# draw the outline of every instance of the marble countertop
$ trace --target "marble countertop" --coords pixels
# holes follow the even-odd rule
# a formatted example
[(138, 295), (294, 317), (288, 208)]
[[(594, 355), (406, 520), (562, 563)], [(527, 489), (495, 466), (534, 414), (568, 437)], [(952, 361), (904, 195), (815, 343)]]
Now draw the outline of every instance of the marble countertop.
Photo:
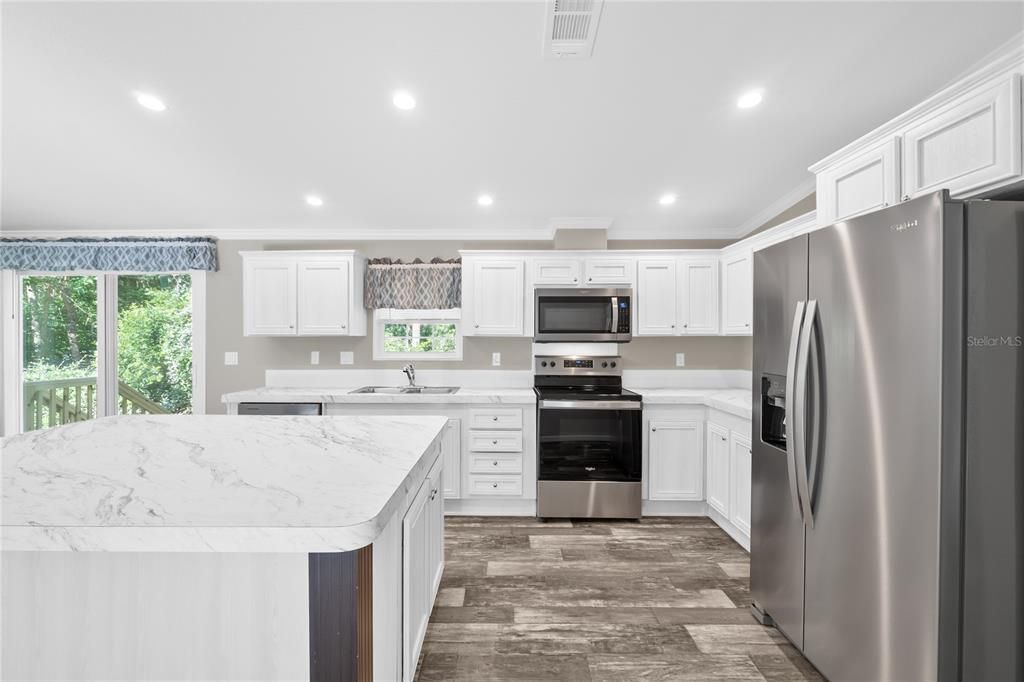
[[(225, 403), (252, 402), (311, 402), (327, 404), (482, 404), (486, 403), (503, 404), (535, 404), (535, 395), (532, 388), (462, 388), (454, 394), (421, 395), (351, 394), (356, 387), (323, 388), (264, 387), (225, 394), (221, 401)], [(704, 388), (700, 389), (670, 388), (641, 388), (626, 386), (641, 395), (645, 404), (654, 405), (691, 404), (708, 406), (750, 420), (752, 413), (752, 391), (741, 389)]]
[(484, 388), (461, 388), (454, 394), (352, 394), (359, 386), (347, 387), (317, 387), (303, 388), (281, 387), (265, 387), (228, 393), (222, 396), (222, 403), (259, 402), (314, 402), (328, 404), (399, 404), (532, 404), (536, 402), (533, 388), (492, 387)]
[(433, 462), (428, 460), (447, 420), (437, 416), (253, 417), (166, 415), (133, 415), (92, 420), (2, 439), (2, 548), (6, 550), (216, 552), (345, 552), (370, 544), (405, 500), (407, 491), (421, 484)]

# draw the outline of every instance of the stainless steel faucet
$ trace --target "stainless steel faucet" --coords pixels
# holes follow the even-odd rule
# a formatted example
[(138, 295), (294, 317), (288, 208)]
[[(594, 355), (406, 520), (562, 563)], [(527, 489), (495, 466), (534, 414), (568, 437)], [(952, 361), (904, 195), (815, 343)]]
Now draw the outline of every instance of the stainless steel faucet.
[(409, 386), (413, 387), (416, 386), (415, 377), (415, 369), (412, 363), (411, 363), (402, 368), (402, 372), (406, 374), (409, 382)]

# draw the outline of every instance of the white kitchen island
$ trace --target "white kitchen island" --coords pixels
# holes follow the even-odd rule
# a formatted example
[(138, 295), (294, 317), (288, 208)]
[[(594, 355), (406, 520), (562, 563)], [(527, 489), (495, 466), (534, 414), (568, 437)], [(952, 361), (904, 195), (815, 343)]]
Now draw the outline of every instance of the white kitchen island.
[(442, 417), (258, 417), (144, 415), (104, 418), (2, 440), (2, 675), (4, 679), (232, 679), (410, 680), (443, 567), (440, 438), (447, 420)]

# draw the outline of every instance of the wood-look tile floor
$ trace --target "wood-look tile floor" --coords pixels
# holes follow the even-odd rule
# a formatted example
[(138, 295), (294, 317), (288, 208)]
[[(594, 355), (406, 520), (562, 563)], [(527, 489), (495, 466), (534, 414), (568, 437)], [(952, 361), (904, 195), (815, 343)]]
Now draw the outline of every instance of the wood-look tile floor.
[(662, 680), (821, 680), (812, 667), (775, 629), (760, 626), (749, 613), (749, 562), (747, 553), (708, 518), (645, 518), (638, 522), (566, 521), (541, 522), (531, 518), (446, 517), (446, 568), (424, 643), (417, 678), (422, 682), (438, 680)]

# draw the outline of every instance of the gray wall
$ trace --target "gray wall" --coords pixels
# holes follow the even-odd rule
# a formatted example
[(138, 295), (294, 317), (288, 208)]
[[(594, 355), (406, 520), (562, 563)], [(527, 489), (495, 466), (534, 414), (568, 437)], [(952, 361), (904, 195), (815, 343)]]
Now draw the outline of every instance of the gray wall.
[[(222, 413), (221, 396), (227, 392), (263, 386), (265, 369), (309, 369), (310, 351), (320, 351), (320, 369), (365, 368), (394, 368), (397, 381), (402, 378), (397, 371), (404, 362), (372, 360), (372, 336), (347, 338), (329, 337), (301, 338), (244, 337), (242, 333), (242, 261), (238, 251), (290, 249), (356, 249), (371, 258), (386, 256), (404, 258), (456, 257), (459, 249), (552, 249), (552, 242), (487, 242), (477, 243), (448, 241), (308, 242), (219, 241), (220, 271), (207, 275), (207, 412)], [(621, 347), (629, 367), (651, 369), (674, 367), (676, 352), (686, 353), (686, 368), (715, 369), (742, 369), (751, 367), (751, 339), (744, 337), (640, 338)], [(416, 363), (421, 367), (475, 369), (491, 369), (491, 352), (502, 353), (502, 369), (531, 369), (531, 339), (483, 338), (466, 337), (463, 361), (424, 361)], [(705, 242), (675, 240), (670, 242), (609, 242), (609, 248), (718, 248)], [(225, 350), (239, 352), (239, 365), (225, 367), (223, 360)], [(344, 367), (339, 364), (339, 351), (353, 351), (355, 363)]]

